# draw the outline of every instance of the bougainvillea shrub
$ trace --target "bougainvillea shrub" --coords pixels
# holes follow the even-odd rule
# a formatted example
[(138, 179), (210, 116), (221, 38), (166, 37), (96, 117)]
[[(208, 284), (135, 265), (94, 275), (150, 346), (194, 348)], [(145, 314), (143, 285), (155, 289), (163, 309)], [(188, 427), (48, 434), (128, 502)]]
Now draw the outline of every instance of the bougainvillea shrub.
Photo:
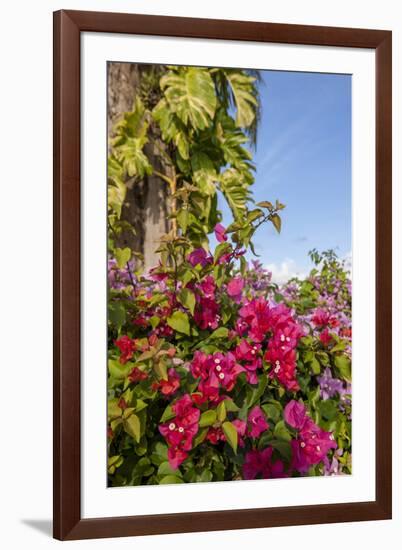
[(109, 260), (110, 304), (109, 349), (109, 407), (108, 411), (109, 479), (112, 486), (173, 483), (346, 474), (351, 471), (351, 285), (343, 266), (331, 252), (323, 256), (314, 253), (318, 265), (305, 280), (293, 280), (281, 287), (271, 283), (269, 273), (257, 262), (241, 261), (243, 250), (228, 243), (223, 227), (216, 227), (217, 239), (222, 241), (213, 254), (202, 248), (191, 249), (179, 238), (166, 244), (171, 253), (182, 256), (176, 267), (156, 267), (145, 277), (136, 275), (132, 265), (119, 270), (114, 260)]
[[(345, 265), (331, 252), (310, 252), (314, 268), (305, 280), (293, 279), (281, 287), (271, 280), (271, 274), (255, 258), (253, 236), (270, 224), (280, 233), (284, 206), (280, 201), (253, 202), (254, 167), (252, 156), (259, 110), (258, 73), (240, 69), (150, 66), (138, 70), (139, 83), (132, 110), (121, 115), (110, 143), (108, 165), (108, 477), (110, 486), (182, 483), (351, 474), (351, 285)], [(145, 237), (139, 220), (147, 221), (147, 209), (140, 211), (141, 194), (153, 176), (162, 185), (166, 198), (166, 229), (151, 245), (155, 265), (146, 265), (141, 247)], [(224, 224), (218, 198), (226, 203), (233, 221)], [(126, 204), (135, 196), (139, 204)]]

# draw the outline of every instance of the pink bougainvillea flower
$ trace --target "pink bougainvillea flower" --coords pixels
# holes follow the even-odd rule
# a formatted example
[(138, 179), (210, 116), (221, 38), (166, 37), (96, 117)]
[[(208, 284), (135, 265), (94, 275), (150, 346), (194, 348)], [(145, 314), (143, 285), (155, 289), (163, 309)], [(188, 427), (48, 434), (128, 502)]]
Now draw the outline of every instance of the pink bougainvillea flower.
[(214, 298), (215, 294), (216, 286), (213, 276), (209, 275), (202, 280), (198, 286), (198, 287), (201, 291), (204, 297), (209, 298)]
[(311, 320), (315, 326), (319, 327), (323, 327), (329, 324), (330, 316), (328, 312), (321, 308), (317, 308), (314, 312), (311, 318)]
[(261, 342), (266, 338), (271, 327), (270, 316), (270, 310), (269, 303), (263, 297), (259, 297), (248, 302), (240, 308), (239, 315), (244, 323), (247, 323), (249, 328), (248, 335), (254, 342)]
[(155, 390), (159, 389), (163, 395), (168, 396), (173, 395), (177, 391), (180, 386), (180, 376), (174, 368), (170, 368), (168, 371), (168, 380), (162, 380), (155, 384), (151, 387)]
[(235, 350), (235, 355), (238, 360), (245, 361), (254, 361), (258, 355), (261, 349), (261, 344), (250, 344), (246, 339), (242, 339), (237, 346)]
[(304, 423), (306, 416), (306, 408), (303, 403), (295, 400), (291, 400), (284, 408), (284, 419), (288, 425), (296, 429), (301, 429)]
[(242, 362), (242, 364), (246, 370), (247, 379), (249, 383), (254, 384), (258, 383), (258, 378), (256, 373), (257, 369), (262, 367), (262, 360), (258, 355), (261, 348), (261, 344), (250, 344), (246, 339), (242, 339), (238, 345), (235, 350), (235, 355), (237, 360)]
[(218, 444), (221, 441), (225, 441), (226, 439), (222, 429), (219, 427), (210, 427), (206, 436), (207, 440), (214, 445)]
[(169, 447), (168, 457), (169, 463), (172, 469), (177, 469), (180, 464), (187, 458), (188, 454), (192, 447), (192, 442), (194, 437), (198, 431), (199, 425), (200, 410), (193, 406), (193, 402), (189, 394), (186, 394), (178, 400), (172, 405), (172, 409), (176, 416), (169, 421), (159, 426), (159, 431), (166, 440)]
[(287, 423), (298, 431), (297, 438), (291, 441), (292, 453), (292, 467), (301, 473), (306, 473), (310, 467), (323, 461), (331, 449), (336, 449), (337, 445), (331, 432), (327, 432), (321, 429), (307, 414), (306, 407), (298, 401), (292, 400), (286, 406), (284, 410), (284, 418)]
[(296, 351), (293, 349), (287, 350), (278, 349), (270, 345), (265, 355), (265, 359), (273, 366), (269, 374), (270, 378), (276, 378), (288, 391), (296, 391), (299, 389), (299, 385), (296, 379)]
[(164, 281), (168, 278), (168, 274), (164, 271), (164, 267), (162, 265), (159, 261), (159, 265), (155, 267), (150, 269), (148, 273), (148, 277), (150, 280), (157, 281)]
[(219, 400), (219, 391), (221, 386), (228, 391), (232, 390), (236, 382), (237, 376), (245, 370), (242, 366), (238, 364), (234, 354), (229, 352), (225, 355), (221, 353), (216, 353), (212, 355), (207, 355), (200, 351), (196, 351), (190, 366), (191, 372), (194, 378), (201, 378), (198, 386), (197, 391), (201, 393), (202, 397), (196, 399), (201, 402), (208, 400), (215, 402)]
[(232, 423), (235, 427), (239, 437), (240, 438), (245, 436), (247, 427), (247, 423), (244, 421), (240, 419), (236, 419), (232, 421)]
[(175, 471), (188, 456), (187, 452), (177, 447), (169, 447), (168, 452), (168, 459), (170, 467)]
[(139, 382), (148, 378), (148, 374), (137, 367), (134, 367), (129, 374), (128, 377), (131, 383), (135, 383)]
[(227, 292), (230, 297), (237, 303), (239, 303), (241, 299), (242, 295), (243, 287), (244, 289), (245, 282), (243, 278), (239, 276), (236, 276), (238, 277), (235, 277), (228, 283), (227, 288)]
[(122, 335), (119, 339), (115, 341), (115, 345), (119, 348), (120, 352), (120, 363), (125, 364), (128, 360), (132, 358), (133, 352), (137, 349), (134, 341), (126, 335)]
[(192, 266), (194, 267), (199, 264), (203, 267), (205, 267), (208, 263), (212, 263), (212, 258), (210, 254), (208, 254), (204, 248), (201, 247), (194, 250), (188, 255), (187, 259)]
[(269, 428), (269, 424), (267, 423), (266, 418), (263, 412), (259, 406), (255, 406), (249, 413), (247, 423), (248, 429), (247, 433), (253, 438), (257, 438), (265, 431)]
[(226, 228), (225, 230), (224, 226), (219, 223), (215, 225), (214, 231), (217, 241), (221, 243), (227, 241)]
[(220, 318), (219, 311), (219, 306), (216, 301), (212, 298), (208, 298), (202, 297), (197, 296), (197, 304), (194, 315), (194, 319), (196, 323), (202, 330), (209, 329), (215, 330), (218, 326)]
[(245, 460), (243, 467), (243, 473), (244, 479), (249, 480), (256, 479), (258, 476), (264, 479), (275, 478), (281, 478), (286, 477), (284, 465), (281, 460), (272, 461), (272, 456), (273, 450), (271, 446), (261, 451), (253, 450), (246, 453)]
[(327, 346), (334, 340), (329, 332), (328, 328), (326, 328), (321, 332), (320, 336), (320, 340), (321, 342), (324, 346)]
[(310, 467), (323, 461), (331, 449), (336, 449), (337, 445), (331, 432), (326, 432), (316, 425), (311, 418), (306, 417), (302, 428), (299, 433), (298, 438), (291, 441), (292, 453), (292, 467), (301, 473), (307, 472)]
[(118, 402), (118, 407), (123, 410), (124, 410), (128, 407), (127, 403), (124, 398), (120, 398)]

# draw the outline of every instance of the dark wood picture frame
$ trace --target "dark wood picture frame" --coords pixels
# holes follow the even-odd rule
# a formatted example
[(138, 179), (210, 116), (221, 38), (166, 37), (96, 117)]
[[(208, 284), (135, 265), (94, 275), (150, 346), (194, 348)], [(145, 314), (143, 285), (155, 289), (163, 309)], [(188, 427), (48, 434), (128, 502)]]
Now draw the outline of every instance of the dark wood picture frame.
[[(54, 317), (54, 537), (61, 540), (236, 529), (339, 522), (390, 519), (392, 512), (391, 348), (391, 259), (392, 241), (391, 224), (391, 99), (392, 35), (390, 31), (321, 27), (236, 21), (62, 10), (54, 13)], [(83, 31), (198, 38), (375, 49), (376, 67), (376, 501), (206, 512), (81, 519), (80, 424), (80, 238), (80, 36)]]

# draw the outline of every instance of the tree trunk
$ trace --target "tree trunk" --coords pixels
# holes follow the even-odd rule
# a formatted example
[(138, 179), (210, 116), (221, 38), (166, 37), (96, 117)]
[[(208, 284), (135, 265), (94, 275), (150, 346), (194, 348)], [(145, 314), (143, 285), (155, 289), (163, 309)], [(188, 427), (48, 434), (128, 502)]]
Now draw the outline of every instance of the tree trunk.
[[(132, 179), (127, 180), (127, 191), (126, 200), (122, 210), (121, 219), (127, 221), (133, 226), (135, 233), (128, 231), (123, 231), (117, 244), (121, 247), (128, 247), (132, 250), (143, 255), (143, 266), (146, 271), (158, 264), (159, 256), (155, 252), (159, 245), (161, 238), (168, 230), (168, 200), (167, 184), (157, 176), (151, 175), (140, 181)], [(108, 67), (108, 134), (109, 138), (113, 136), (113, 128), (124, 112), (131, 110), (141, 82), (141, 75), (150, 70), (152, 66), (127, 63), (109, 62)], [(164, 166), (153, 145), (149, 142), (145, 148), (145, 152), (152, 166), (162, 173), (168, 173), (168, 168)], [(159, 146), (163, 148), (164, 144), (159, 140)]]

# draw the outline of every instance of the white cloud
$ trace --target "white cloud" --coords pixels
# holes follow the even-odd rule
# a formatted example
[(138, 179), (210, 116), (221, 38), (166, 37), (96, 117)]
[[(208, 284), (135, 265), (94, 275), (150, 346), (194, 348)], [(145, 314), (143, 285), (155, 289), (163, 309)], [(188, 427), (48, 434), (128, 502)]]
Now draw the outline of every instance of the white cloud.
[(296, 264), (296, 263), (293, 259), (287, 258), (279, 264), (273, 263), (265, 266), (268, 270), (272, 272), (272, 281), (278, 284), (283, 284), (293, 277), (304, 278), (306, 274), (305, 270)]
[(350, 272), (351, 275), (352, 273), (352, 251), (347, 252), (343, 258), (343, 259), (345, 262), (345, 269)]

